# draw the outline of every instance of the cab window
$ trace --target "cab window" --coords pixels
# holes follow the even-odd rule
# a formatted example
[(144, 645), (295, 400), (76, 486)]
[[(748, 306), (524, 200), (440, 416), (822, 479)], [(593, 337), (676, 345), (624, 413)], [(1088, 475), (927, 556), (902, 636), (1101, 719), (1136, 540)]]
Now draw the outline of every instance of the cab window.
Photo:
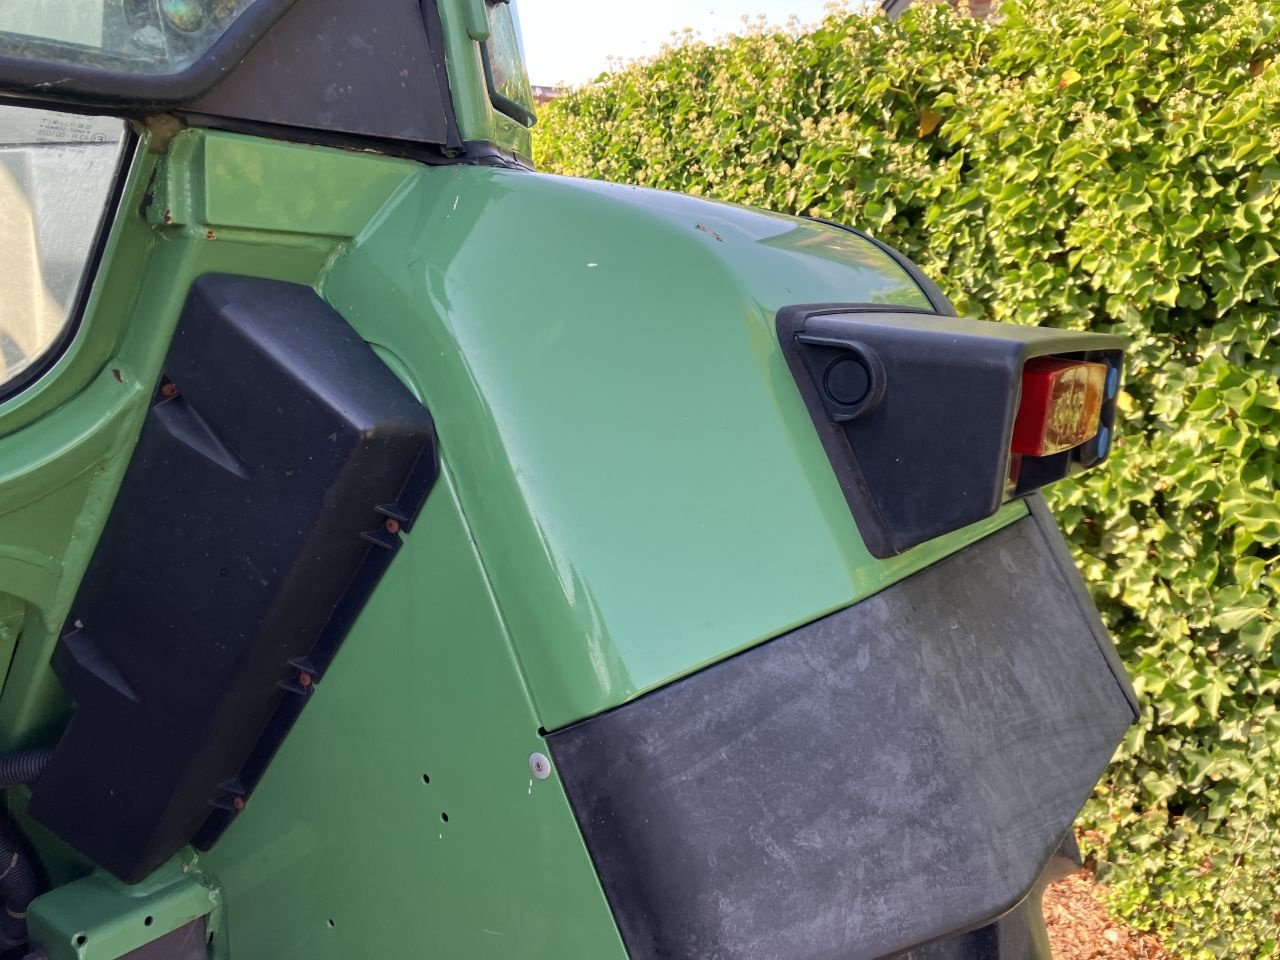
[(91, 254), (108, 205), (125, 137), (125, 125), (118, 119), (80, 116), (0, 104), (0, 292), (0, 398), (33, 375), (63, 341), (73, 317)]

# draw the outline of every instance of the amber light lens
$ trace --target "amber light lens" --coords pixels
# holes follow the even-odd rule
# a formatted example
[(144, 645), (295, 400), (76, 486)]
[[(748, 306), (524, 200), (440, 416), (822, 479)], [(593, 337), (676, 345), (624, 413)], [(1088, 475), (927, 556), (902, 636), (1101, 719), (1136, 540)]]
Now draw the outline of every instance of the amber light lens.
[(1022, 396), (1013, 431), (1011, 453), (1029, 456), (1047, 456), (1081, 445), (1098, 433), (1108, 371), (1108, 364), (1048, 358), (1037, 358), (1027, 362), (1022, 373)]

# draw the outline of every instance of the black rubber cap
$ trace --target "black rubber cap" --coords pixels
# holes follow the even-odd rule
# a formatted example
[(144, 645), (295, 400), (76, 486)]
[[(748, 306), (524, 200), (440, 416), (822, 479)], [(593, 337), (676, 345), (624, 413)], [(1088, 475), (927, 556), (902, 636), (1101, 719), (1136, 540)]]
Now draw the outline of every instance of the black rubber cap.
[(862, 402), (870, 392), (872, 381), (871, 373), (860, 359), (853, 357), (843, 357), (837, 359), (828, 366), (824, 378), (824, 387), (831, 400), (842, 405), (851, 406)]

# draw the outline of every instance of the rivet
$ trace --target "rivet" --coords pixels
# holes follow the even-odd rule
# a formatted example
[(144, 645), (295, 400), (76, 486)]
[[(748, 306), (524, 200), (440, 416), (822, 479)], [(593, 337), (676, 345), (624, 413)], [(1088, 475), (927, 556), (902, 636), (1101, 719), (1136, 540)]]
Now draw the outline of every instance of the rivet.
[(245, 810), (246, 802), (243, 797), (236, 796), (232, 800), (232, 806), (237, 811), (241, 811)]
[(167, 398), (171, 398), (177, 396), (179, 392), (177, 387), (173, 382), (168, 382), (163, 384), (160, 391), (162, 395)]
[(400, 531), (400, 522), (393, 518), (387, 518), (384, 523), (384, 527), (388, 533), (395, 534)]
[(305, 688), (310, 686), (313, 681), (312, 675), (308, 672), (302, 671), (299, 675), (298, 681), (300, 685)]
[(529, 767), (535, 779), (544, 780), (550, 776), (551, 770), (551, 763), (548, 757), (544, 754), (540, 752), (534, 752), (529, 759)]

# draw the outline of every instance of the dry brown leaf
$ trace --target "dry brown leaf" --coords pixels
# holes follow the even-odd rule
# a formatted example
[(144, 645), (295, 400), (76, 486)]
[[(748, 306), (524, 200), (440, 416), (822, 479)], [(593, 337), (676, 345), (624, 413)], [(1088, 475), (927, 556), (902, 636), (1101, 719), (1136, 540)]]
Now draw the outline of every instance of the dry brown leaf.
[(926, 107), (920, 113), (918, 128), (918, 136), (925, 137), (932, 133), (938, 126), (942, 119), (941, 115), (931, 109)]
[(1082, 870), (1049, 886), (1044, 896), (1043, 909), (1053, 954), (1055, 960), (1175, 960), (1154, 936), (1134, 931), (1111, 919), (1098, 896), (1100, 889), (1089, 870)]

